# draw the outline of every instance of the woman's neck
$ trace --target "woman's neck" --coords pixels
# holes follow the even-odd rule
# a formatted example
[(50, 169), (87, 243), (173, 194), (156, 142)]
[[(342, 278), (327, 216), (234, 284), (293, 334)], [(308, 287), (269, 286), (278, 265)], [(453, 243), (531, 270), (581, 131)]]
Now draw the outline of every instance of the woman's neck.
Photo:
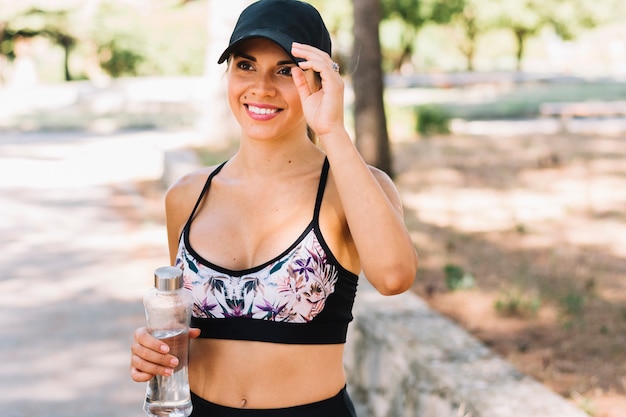
[(248, 141), (242, 141), (238, 150), (231, 160), (234, 169), (236, 166), (238, 172), (242, 175), (252, 175), (258, 178), (262, 176), (274, 176), (288, 173), (293, 170), (299, 170), (306, 169), (310, 163), (318, 165), (317, 159), (322, 159), (323, 155), (321, 149), (307, 139), (306, 141), (295, 141), (288, 144), (283, 143), (278, 146), (272, 143), (263, 143)]

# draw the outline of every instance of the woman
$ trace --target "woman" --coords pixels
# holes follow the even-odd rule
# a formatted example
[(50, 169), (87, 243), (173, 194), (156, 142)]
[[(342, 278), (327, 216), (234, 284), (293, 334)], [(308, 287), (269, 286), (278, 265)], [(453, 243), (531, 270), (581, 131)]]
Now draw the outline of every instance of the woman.
[[(295, 0), (260, 0), (243, 11), (219, 63), (227, 60), (228, 103), (242, 130), (238, 152), (222, 165), (204, 168), (181, 179), (168, 190), (166, 197), (167, 228), (171, 262), (183, 269), (185, 284), (194, 294), (189, 367), (194, 416), (355, 416), (346, 388), (342, 354), (358, 278), (361, 272), (380, 293), (390, 295), (406, 291), (413, 283), (418, 259), (403, 220), (399, 195), (388, 175), (364, 163), (344, 127), (344, 86), (336, 64), (331, 60), (331, 39), (318, 12), (309, 4)], [(131, 359), (131, 378), (142, 383), (157, 375), (170, 375), (177, 362), (164, 343), (150, 336), (144, 327), (136, 330)]]

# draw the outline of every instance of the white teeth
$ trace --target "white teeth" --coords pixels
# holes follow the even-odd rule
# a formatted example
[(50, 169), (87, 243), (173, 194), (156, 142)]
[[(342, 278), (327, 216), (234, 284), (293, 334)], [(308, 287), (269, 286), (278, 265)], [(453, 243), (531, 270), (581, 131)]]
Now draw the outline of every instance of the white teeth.
[(251, 106), (248, 106), (248, 110), (256, 114), (264, 115), (276, 113), (278, 111), (277, 109), (261, 108), (254, 106), (249, 105)]

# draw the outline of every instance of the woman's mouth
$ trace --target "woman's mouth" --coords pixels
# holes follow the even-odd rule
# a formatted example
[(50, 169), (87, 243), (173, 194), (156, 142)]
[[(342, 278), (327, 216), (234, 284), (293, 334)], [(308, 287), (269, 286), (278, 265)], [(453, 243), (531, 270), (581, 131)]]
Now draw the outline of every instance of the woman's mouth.
[(259, 107), (252, 105), (246, 105), (248, 111), (254, 114), (259, 115), (269, 115), (277, 113), (280, 110), (277, 108)]
[(283, 109), (273, 106), (264, 106), (248, 104), (244, 104), (244, 108), (245, 107), (250, 118), (255, 120), (264, 121), (269, 120), (275, 117)]

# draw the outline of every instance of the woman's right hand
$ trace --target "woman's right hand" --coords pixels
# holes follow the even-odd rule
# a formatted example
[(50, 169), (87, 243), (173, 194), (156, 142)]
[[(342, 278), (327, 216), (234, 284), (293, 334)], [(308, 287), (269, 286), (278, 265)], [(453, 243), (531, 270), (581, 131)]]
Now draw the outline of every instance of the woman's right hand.
[[(134, 335), (134, 341), (131, 347), (131, 357), (130, 370), (131, 378), (137, 382), (147, 382), (157, 375), (166, 376), (172, 375), (174, 369), (178, 364), (178, 358), (170, 354), (168, 345), (150, 334), (145, 326), (135, 330)], [(199, 336), (201, 330), (193, 328), (189, 330), (189, 338), (195, 338)]]

